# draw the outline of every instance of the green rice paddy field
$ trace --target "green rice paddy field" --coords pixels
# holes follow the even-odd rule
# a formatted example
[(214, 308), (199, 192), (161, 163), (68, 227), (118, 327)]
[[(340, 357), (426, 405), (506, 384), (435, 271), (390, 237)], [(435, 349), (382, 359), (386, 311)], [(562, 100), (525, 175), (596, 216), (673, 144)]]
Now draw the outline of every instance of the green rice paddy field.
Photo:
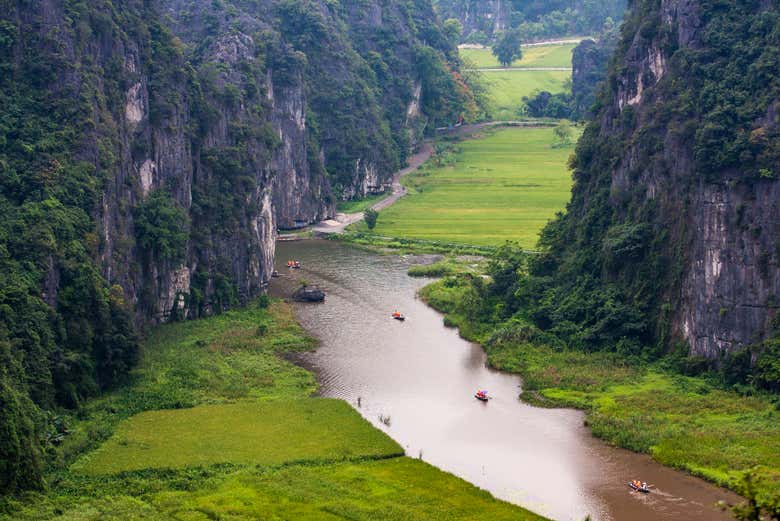
[(562, 67), (571, 68), (573, 44), (524, 47), (522, 59), (512, 63), (512, 69), (496, 70), (500, 65), (489, 49), (474, 49), (464, 48), (459, 51), (462, 57), (479, 69), (488, 89), (490, 118), (499, 121), (509, 121), (517, 119), (520, 115), (518, 111), (523, 104), (523, 97), (529, 97), (539, 91), (548, 91), (552, 93), (564, 92), (566, 83), (571, 79), (571, 71), (522, 70), (522, 68), (553, 67)]
[[(522, 51), (522, 58), (512, 63), (511, 67), (571, 67), (572, 61), (572, 54), (575, 44), (555, 44), (539, 46), (523, 46)], [(496, 68), (501, 66), (489, 48), (461, 48), (459, 51), (460, 55), (477, 68)]]
[(509, 121), (516, 120), (522, 115), (520, 110), (524, 103), (522, 98), (530, 97), (538, 91), (547, 91), (554, 94), (566, 91), (565, 84), (571, 79), (571, 73), (567, 71), (535, 71), (513, 70), (488, 70), (481, 72), (488, 89), (490, 119), (497, 121)]
[(166, 325), (154, 329), (144, 342), (141, 362), (124, 388), (88, 403), (78, 417), (62, 417), (70, 432), (51, 459), (48, 490), (0, 500), (0, 520), (122, 520), (291, 519), (312, 520), (345, 519), (365, 520), (394, 519), (501, 519), (542, 520), (536, 515), (496, 499), (464, 481), (421, 461), (404, 457), (402, 448), (366, 421), (344, 401), (312, 397), (317, 385), (312, 374), (279, 356), (286, 353), (311, 349), (315, 344), (296, 323), (290, 306), (278, 301), (268, 305), (258, 303), (211, 318)]
[[(553, 128), (507, 128), (490, 133), (483, 138), (458, 143), (446, 166), (434, 167), (432, 162), (405, 178), (409, 194), (381, 213), (374, 234), (386, 236), (478, 245), (501, 245), (507, 240), (517, 241), (529, 250), (535, 246), (540, 229), (559, 211), (563, 210), (570, 196), (571, 177), (565, 165), (573, 147), (553, 148)], [(359, 231), (368, 231), (364, 222), (356, 226)]]

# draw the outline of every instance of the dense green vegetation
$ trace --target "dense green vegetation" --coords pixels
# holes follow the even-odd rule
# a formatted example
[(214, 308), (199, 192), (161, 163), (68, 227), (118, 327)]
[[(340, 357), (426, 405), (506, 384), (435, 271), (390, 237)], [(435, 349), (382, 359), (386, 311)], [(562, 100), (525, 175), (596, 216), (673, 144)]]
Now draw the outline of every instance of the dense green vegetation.
[[(565, 147), (553, 148), (553, 128), (510, 128), (497, 131), (479, 139), (466, 141), (452, 145), (440, 144), (432, 161), (428, 166), (406, 177), (404, 181), (410, 193), (394, 205), (383, 211), (374, 231), (376, 235), (478, 245), (499, 245), (508, 239), (519, 240), (526, 248), (532, 248), (536, 242), (539, 230), (564, 206), (571, 181), (564, 162), (572, 149)], [(358, 230), (364, 229), (365, 225), (360, 224)]]
[(151, 471), (123, 474), (111, 478), (74, 476), (60, 482), (59, 496), (37, 497), (38, 503), (29, 502), (7, 519), (30, 521), (53, 519), (68, 521), (128, 519), (167, 520), (173, 517), (186, 519), (227, 518), (238, 520), (274, 519), (295, 519), (315, 521), (346, 518), (358, 520), (409, 519), (432, 520), (450, 519), (468, 521), (476, 518), (541, 521), (540, 517), (494, 499), (488, 494), (421, 461), (407, 458), (394, 458), (389, 460), (323, 465), (297, 465), (268, 468), (223, 466), (185, 471)]
[(64, 427), (59, 451), (60, 465), (51, 475), (48, 492), (30, 492), (15, 498), (7, 496), (0, 502), (0, 520), (79, 519), (79, 520), (200, 518), (203, 514), (214, 518), (251, 519), (274, 517), (290, 519), (396, 519), (413, 517), (417, 519), (542, 519), (496, 499), (461, 480), (417, 460), (406, 458), (398, 445), (359, 416), (350, 406), (341, 401), (310, 397), (316, 387), (312, 374), (280, 358), (283, 353), (309, 349), (314, 345), (295, 322), (290, 306), (262, 299), (247, 308), (206, 319), (160, 326), (143, 343), (143, 356), (129, 384), (86, 404), (78, 416), (59, 418)]
[(503, 67), (508, 67), (514, 62), (518, 60), (522, 57), (521, 42), (519, 33), (515, 30), (509, 30), (501, 34), (491, 48), (491, 52), (501, 65)]
[[(58, 35), (34, 29), (39, 20), (18, 17), (19, 4), (3, 1), (0, 22), (0, 310), (0, 493), (42, 484), (41, 473), (47, 452), (54, 448), (58, 426), (40, 410), (58, 405), (73, 407), (119, 382), (136, 360), (137, 348), (130, 304), (125, 300), (121, 286), (109, 286), (93, 261), (99, 242), (92, 218), (106, 177), (116, 166), (111, 132), (100, 133), (111, 125), (110, 111), (118, 101), (119, 78), (114, 74), (104, 76), (108, 99), (99, 94), (97, 63), (84, 63), (82, 70), (84, 82), (77, 88), (62, 77), (72, 66), (64, 52), (50, 52), (60, 46)], [(92, 6), (73, 2), (68, 7), (71, 34), (93, 32), (119, 47), (129, 36), (118, 29), (121, 24), (128, 32), (144, 31), (149, 37), (138, 50), (146, 55), (170, 42), (133, 9), (117, 8), (114, 19), (106, 15), (106, 2), (94, 2)], [(77, 152), (89, 146), (106, 151), (95, 161)], [(74, 38), (75, 53), (84, 53), (87, 41)], [(170, 63), (160, 58), (160, 67)]]
[[(396, 169), (409, 151), (410, 138), (422, 136), (425, 125), (447, 124), (479, 110), (466, 74), (460, 75), (455, 40), (441, 26), (429, 2), (405, 1), (386, 6), (382, 30), (376, 30), (363, 4), (286, 0), (263, 2), (193, 0), (169, 3), (65, 0), (54, 7), (25, 2), (0, 1), (0, 319), (0, 493), (43, 485), (42, 472), (60, 448), (62, 415), (74, 414), (85, 401), (122, 383), (139, 356), (135, 326), (151, 319), (201, 316), (234, 307), (259, 291), (259, 280), (246, 281), (248, 257), (255, 264), (260, 246), (248, 239), (265, 190), (271, 182), (270, 159), (281, 144), (273, 128), (271, 90), (285, 103), (300, 97), (306, 121), (307, 162), (314, 183), (326, 178), (336, 193), (318, 193), (329, 205), (335, 196), (353, 193), (358, 158), (384, 174)], [(163, 287), (180, 266), (190, 268), (188, 293), (175, 296), (182, 307), (161, 310)], [(418, 127), (406, 128), (406, 111), (418, 79), (423, 90)]]
[[(673, 346), (667, 321), (677, 303), (664, 301), (663, 296), (680, 284), (680, 267), (685, 255), (682, 238), (671, 239), (666, 231), (668, 222), (677, 219), (670, 213), (659, 214), (655, 203), (642, 197), (634, 205), (629, 193), (619, 201), (611, 186), (612, 174), (624, 151), (635, 139), (644, 162), (660, 165), (664, 160), (656, 153), (664, 127), (691, 141), (696, 171), (707, 178), (739, 164), (745, 182), (759, 177), (762, 169), (771, 169), (777, 141), (749, 140), (753, 121), (767, 110), (771, 99), (777, 99), (780, 85), (776, 79), (762, 83), (752, 71), (759, 70), (767, 60), (777, 63), (777, 29), (780, 18), (776, 12), (753, 15), (750, 6), (736, 7), (721, 12), (714, 7), (703, 35), (708, 48), (697, 51), (686, 48), (673, 55), (668, 73), (656, 88), (664, 103), (650, 106), (642, 127), (638, 127), (632, 108), (616, 114), (610, 99), (616, 97), (615, 70), (612, 74), (611, 87), (602, 93), (600, 119), (587, 127), (571, 163), (576, 184), (567, 211), (544, 229), (539, 246), (545, 253), (529, 265), (529, 277), (516, 277), (517, 288), (507, 295), (507, 305), (523, 312), (533, 323), (572, 347), (587, 350), (606, 349), (631, 354), (659, 356)], [(623, 54), (638, 26), (657, 27), (661, 14), (648, 4), (627, 22), (618, 52)], [(678, 90), (675, 78), (693, 78), (690, 90)], [(723, 92), (724, 80), (729, 82), (730, 95), (710, 96), (714, 92)], [(739, 356), (722, 362), (730, 366), (739, 363)], [(693, 177), (676, 188), (685, 191), (685, 184), (698, 182)], [(724, 127), (723, 114), (735, 124)], [(756, 345), (755, 353), (770, 351)], [(758, 129), (751, 134), (763, 134), (771, 131)], [(749, 373), (742, 372), (741, 380), (744, 384)]]
[(443, 18), (456, 18), (467, 24), (468, 28), (463, 35), (463, 42), (486, 44), (495, 38), (496, 19), (500, 20), (499, 26), (516, 30), (523, 41), (535, 41), (566, 36), (594, 34), (602, 30), (605, 25), (613, 25), (620, 21), (627, 4), (626, 0), (559, 0), (545, 1), (511, 0), (507, 2), (499, 2), (479, 0), (437, 0), (437, 7)]
[[(759, 393), (747, 397), (724, 386), (725, 374), (713, 372), (693, 377), (685, 374), (690, 365), (683, 354), (653, 362), (642, 352), (633, 351), (631, 346), (619, 342), (615, 351), (587, 351), (562, 342), (556, 334), (557, 329), (542, 330), (526, 317), (516, 272), (522, 270), (529, 256), (505, 246), (488, 265), (489, 281), (466, 272), (451, 274), (423, 289), (420, 294), (430, 305), (446, 313), (445, 322), (460, 328), (461, 335), (483, 344), (493, 367), (523, 375), (523, 399), (542, 406), (572, 406), (586, 410), (588, 425), (595, 434), (613, 444), (649, 454), (663, 464), (682, 469), (722, 485), (740, 490), (740, 481), (744, 471), (752, 470), (759, 478), (759, 490), (769, 505), (780, 486), (780, 403), (776, 397)], [(605, 321), (604, 327), (615, 328), (617, 324)]]

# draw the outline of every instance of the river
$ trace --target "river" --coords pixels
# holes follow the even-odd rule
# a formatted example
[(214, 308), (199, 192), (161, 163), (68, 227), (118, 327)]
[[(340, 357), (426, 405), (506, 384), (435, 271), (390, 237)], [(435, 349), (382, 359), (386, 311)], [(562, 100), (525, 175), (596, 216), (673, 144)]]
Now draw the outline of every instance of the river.
[[(588, 514), (595, 521), (649, 521), (664, 520), (709, 521), (732, 518), (714, 507), (718, 500), (736, 501), (737, 496), (695, 478), (659, 465), (646, 456), (608, 446), (589, 433), (580, 410), (534, 408), (519, 401), (521, 379), (487, 368), (483, 348), (459, 338), (457, 331), (443, 326), (442, 316), (416, 297), (417, 290), (429, 281), (411, 278), (405, 273), (413, 260), (395, 255), (377, 255), (333, 241), (313, 240), (278, 244), (276, 265), (281, 277), (272, 282), (272, 293), (288, 296), (303, 278), (328, 293), (324, 304), (296, 304), (296, 313), (304, 328), (322, 341), (318, 349), (298, 360), (318, 374), (321, 395), (347, 400), (366, 418), (402, 445), (408, 456), (419, 458), (491, 492), (495, 496), (559, 521), (580, 521)], [(635, 477), (655, 486), (651, 494), (631, 493), (626, 483)], [(472, 398), (477, 388), (488, 389), (494, 398), (486, 404)], [(408, 316), (405, 322), (394, 321), (390, 315), (396, 308)], [(302, 270), (287, 270), (287, 259), (301, 260)]]

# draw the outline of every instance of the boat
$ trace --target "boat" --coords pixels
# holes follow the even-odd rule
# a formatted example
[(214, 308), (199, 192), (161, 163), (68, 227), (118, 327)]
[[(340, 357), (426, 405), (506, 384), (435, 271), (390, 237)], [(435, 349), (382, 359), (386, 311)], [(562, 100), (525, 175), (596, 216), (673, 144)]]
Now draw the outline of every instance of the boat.
[(487, 391), (481, 390), (480, 390), (475, 393), (475, 398), (481, 401), (486, 402), (491, 398), (488, 395)]
[(301, 265), (299, 261), (292, 261), (292, 260), (287, 262), (287, 267), (291, 269), (300, 269), (301, 267)]
[(403, 321), (405, 320), (405, 316), (399, 312), (398, 313), (397, 311), (392, 314), (392, 318), (397, 319), (395, 320)]
[(643, 482), (639, 482), (638, 480), (635, 480), (628, 483), (629, 486), (632, 490), (643, 493), (648, 493), (651, 491), (650, 490), (647, 484)]

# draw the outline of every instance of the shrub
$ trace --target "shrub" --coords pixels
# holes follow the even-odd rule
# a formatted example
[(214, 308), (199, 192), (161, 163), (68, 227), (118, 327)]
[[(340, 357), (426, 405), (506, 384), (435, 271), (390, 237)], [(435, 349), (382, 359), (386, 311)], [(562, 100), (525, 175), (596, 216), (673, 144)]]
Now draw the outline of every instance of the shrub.
[(372, 208), (364, 210), (364, 218), (367, 225), (370, 230), (372, 230), (375, 228), (379, 215), (377, 211)]

